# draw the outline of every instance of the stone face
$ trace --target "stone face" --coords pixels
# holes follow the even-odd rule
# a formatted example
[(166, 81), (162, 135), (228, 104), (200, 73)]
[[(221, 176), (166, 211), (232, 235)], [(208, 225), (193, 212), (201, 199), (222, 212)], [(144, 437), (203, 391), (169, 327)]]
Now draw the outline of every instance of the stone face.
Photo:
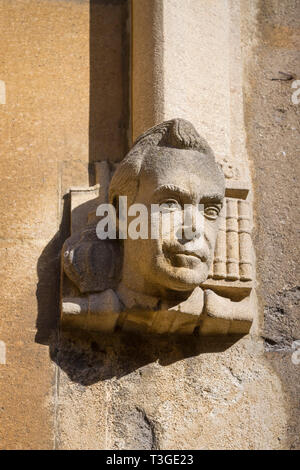
[[(109, 168), (104, 162), (97, 164), (96, 169), (99, 185), (94, 188), (71, 190), (71, 204), (72, 236), (65, 242), (62, 252), (62, 265), (64, 273), (62, 289), (62, 326), (67, 327), (81, 328), (112, 333), (117, 329), (128, 331), (165, 334), (169, 333), (211, 335), (248, 333), (253, 319), (254, 305), (244, 293), (253, 277), (252, 269), (253, 261), (251, 238), (250, 206), (247, 201), (233, 197), (224, 198), (224, 176), (214, 158), (214, 153), (189, 122), (181, 119), (175, 119), (160, 124), (148, 130), (137, 139), (133, 147), (115, 171), (108, 189), (110, 208), (106, 204), (95, 209), (97, 203), (104, 201), (108, 186)], [(93, 215), (88, 225), (88, 213), (93, 207), (97, 215), (118, 209), (117, 221), (107, 222), (117, 225), (107, 239), (99, 239), (99, 224)], [(142, 208), (147, 215), (141, 220), (138, 237), (131, 235), (130, 225), (122, 228), (123, 221), (133, 214), (133, 203), (142, 215)], [(208, 284), (213, 289), (223, 289), (230, 298), (225, 298), (208, 289), (203, 292), (198, 286), (206, 288), (205, 281), (210, 277)], [(165, 206), (157, 212), (157, 221), (152, 214), (153, 204)], [(122, 202), (125, 197), (129, 204), (123, 211)], [(174, 217), (174, 222), (166, 224), (166, 218)], [(187, 207), (195, 212), (188, 217)], [(157, 236), (151, 235), (157, 227)], [(78, 297), (77, 288), (82, 297)]]

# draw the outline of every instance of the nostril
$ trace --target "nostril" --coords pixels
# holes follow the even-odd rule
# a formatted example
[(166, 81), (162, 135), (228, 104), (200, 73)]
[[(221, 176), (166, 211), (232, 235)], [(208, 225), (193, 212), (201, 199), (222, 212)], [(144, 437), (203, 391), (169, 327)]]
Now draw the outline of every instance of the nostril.
[(188, 227), (184, 229), (183, 234), (184, 238), (188, 240), (191, 240), (198, 239), (201, 237), (201, 233), (199, 230), (195, 229), (192, 227)]
[(199, 239), (202, 237), (203, 233), (202, 227), (196, 226), (192, 224), (190, 225), (185, 224), (178, 228), (175, 235), (177, 239), (178, 240), (183, 243), (185, 243), (192, 240)]

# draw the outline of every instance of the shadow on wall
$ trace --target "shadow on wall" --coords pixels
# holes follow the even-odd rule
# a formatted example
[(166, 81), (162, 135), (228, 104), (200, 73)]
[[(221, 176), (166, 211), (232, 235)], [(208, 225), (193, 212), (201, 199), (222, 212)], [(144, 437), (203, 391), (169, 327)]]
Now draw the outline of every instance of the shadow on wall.
[(65, 195), (63, 201), (63, 211), (62, 218), (59, 230), (44, 249), (38, 260), (37, 267), (38, 281), (36, 293), (38, 308), (38, 315), (36, 325), (37, 331), (35, 341), (41, 344), (50, 345), (57, 340), (57, 333), (59, 321), (60, 282), (61, 249), (65, 240), (69, 235), (70, 219), (70, 199), (69, 195)]
[(114, 162), (120, 161), (128, 151), (129, 105), (129, 11), (128, 0), (90, 0), (90, 101), (89, 106), (90, 110), (89, 117), (89, 162), (107, 160)]
[(225, 340), (218, 338), (202, 338), (190, 336), (189, 338), (176, 336), (158, 336), (146, 335), (142, 336), (132, 333), (128, 334), (117, 332), (112, 335), (106, 335), (98, 333), (72, 332), (62, 332), (56, 348), (51, 351), (51, 357), (68, 376), (72, 381), (86, 386), (115, 377), (119, 378), (152, 363), (157, 362), (163, 367), (186, 358), (211, 353), (221, 352), (232, 346), (240, 337), (229, 337)]

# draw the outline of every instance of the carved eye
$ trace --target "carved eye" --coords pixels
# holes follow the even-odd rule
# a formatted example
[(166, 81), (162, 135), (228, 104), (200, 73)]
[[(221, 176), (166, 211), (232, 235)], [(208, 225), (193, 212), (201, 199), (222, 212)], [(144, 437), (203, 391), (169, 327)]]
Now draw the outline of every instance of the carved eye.
[(213, 219), (212, 220), (217, 218), (220, 212), (220, 208), (217, 206), (207, 206), (209, 207), (205, 207), (204, 212), (205, 216), (209, 219)]
[(167, 199), (169, 200), (164, 200), (160, 205), (162, 208), (164, 213), (165, 212), (179, 210), (181, 210), (181, 206), (179, 202), (174, 199)]

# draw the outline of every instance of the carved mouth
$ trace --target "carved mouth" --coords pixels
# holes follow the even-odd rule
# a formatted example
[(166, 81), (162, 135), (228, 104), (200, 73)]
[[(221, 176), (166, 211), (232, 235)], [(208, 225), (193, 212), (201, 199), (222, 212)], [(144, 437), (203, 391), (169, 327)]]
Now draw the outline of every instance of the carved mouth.
[(185, 252), (181, 252), (175, 253), (175, 255), (184, 256), (192, 258), (195, 258), (201, 261), (201, 262), (205, 262), (207, 259), (208, 258), (204, 255), (199, 255), (199, 254), (194, 252), (184, 251)]
[(190, 262), (199, 263), (199, 262), (206, 263), (208, 259), (208, 253), (204, 250), (197, 250), (193, 251), (181, 249), (184, 247), (172, 246), (174, 247), (163, 247), (163, 252), (166, 258), (180, 259), (180, 257), (183, 261), (185, 259), (188, 261), (189, 258)]

